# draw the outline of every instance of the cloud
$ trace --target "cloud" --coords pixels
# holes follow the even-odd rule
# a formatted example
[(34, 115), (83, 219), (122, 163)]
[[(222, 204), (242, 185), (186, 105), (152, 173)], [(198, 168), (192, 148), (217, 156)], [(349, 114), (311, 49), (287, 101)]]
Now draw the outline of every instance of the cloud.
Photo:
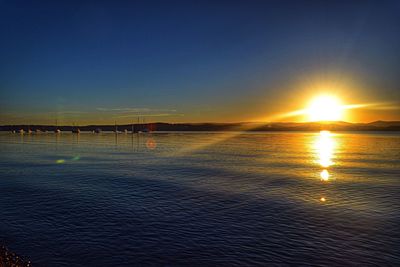
[(63, 115), (61, 114), (68, 115), (78, 115), (83, 114), (87, 114), (90, 112), (76, 111), (57, 111), (56, 114), (59, 115)]
[(184, 114), (177, 113), (177, 109), (156, 109), (144, 107), (131, 107), (113, 108), (99, 107), (95, 110), (109, 115), (113, 118), (126, 118), (149, 117), (167, 117), (184, 116)]

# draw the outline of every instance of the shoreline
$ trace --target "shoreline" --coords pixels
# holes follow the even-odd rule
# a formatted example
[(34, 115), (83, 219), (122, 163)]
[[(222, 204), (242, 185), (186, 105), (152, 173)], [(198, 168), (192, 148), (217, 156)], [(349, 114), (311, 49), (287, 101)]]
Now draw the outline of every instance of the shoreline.
[(84, 132), (115, 132), (120, 133), (157, 132), (172, 132), (177, 131), (181, 132), (200, 131), (209, 131), (213, 132), (230, 131), (261, 132), (266, 131), (266, 132), (297, 131), (318, 131), (322, 130), (339, 131), (400, 131), (400, 121), (375, 121), (377, 122), (365, 123), (329, 122), (324, 123), (318, 122), (309, 122), (295, 123), (291, 122), (267, 123), (164, 123), (160, 122), (141, 124), (102, 125), (82, 125), (78, 126), (64, 125), (40, 125), (30, 124), (0, 125), (0, 131), (9, 131), (17, 133), (44, 132), (71, 132), (75, 133)]

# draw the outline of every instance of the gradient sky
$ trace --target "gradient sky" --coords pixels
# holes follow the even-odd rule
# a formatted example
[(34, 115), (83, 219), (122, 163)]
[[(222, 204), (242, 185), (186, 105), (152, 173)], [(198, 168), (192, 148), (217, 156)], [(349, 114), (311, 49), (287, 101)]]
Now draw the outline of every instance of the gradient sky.
[[(324, 92), (336, 94), (347, 104), (380, 103), (372, 107), (354, 110), (347, 121), (400, 120), (400, 1), (158, 1), (0, 1), (0, 124), (19, 123), (54, 123), (57, 117), (60, 124), (113, 123), (131, 123), (139, 114), (148, 121), (187, 122), (229, 122), (263, 120), (271, 120), (271, 116), (302, 108), (312, 96)], [(298, 118), (286, 118), (294, 122)]]

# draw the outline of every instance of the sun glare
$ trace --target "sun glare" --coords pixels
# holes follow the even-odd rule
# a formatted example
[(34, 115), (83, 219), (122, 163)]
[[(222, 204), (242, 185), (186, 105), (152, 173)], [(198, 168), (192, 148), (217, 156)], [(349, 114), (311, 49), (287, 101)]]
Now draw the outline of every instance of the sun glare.
[(313, 99), (310, 103), (307, 109), (307, 113), (309, 121), (335, 121), (342, 120), (343, 114), (343, 109), (342, 105), (340, 101), (337, 97), (326, 95), (322, 95), (324, 96), (319, 96)]

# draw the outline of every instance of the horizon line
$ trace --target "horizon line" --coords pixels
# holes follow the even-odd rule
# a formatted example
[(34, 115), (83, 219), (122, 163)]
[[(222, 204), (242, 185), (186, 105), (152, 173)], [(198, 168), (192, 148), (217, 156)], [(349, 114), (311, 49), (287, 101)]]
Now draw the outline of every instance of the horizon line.
[(374, 120), (376, 121), (363, 122), (359, 122), (337, 121), (302, 121), (298, 122), (290, 121), (276, 121), (264, 122), (260, 121), (248, 122), (244, 121), (240, 122), (175, 122), (164, 122), (160, 121), (154, 122), (129, 123), (115, 124), (93, 124), (77, 125), (71, 124), (65, 125), (43, 124), (31, 124), (27, 123), (11, 124), (4, 124), (0, 125), (0, 127), (11, 126), (43, 126), (66, 127), (77, 127), (100, 126), (116, 126), (114, 125), (121, 126), (137, 125), (154, 124), (170, 124), (174, 125), (181, 124), (190, 124), (194, 125), (203, 124), (267, 124), (265, 125), (272, 124), (281, 123), (304, 124), (310, 123), (325, 124), (343, 123), (352, 124), (369, 124), (379, 122), (384, 122), (388, 123), (399, 122), (400, 124), (400, 120)]

